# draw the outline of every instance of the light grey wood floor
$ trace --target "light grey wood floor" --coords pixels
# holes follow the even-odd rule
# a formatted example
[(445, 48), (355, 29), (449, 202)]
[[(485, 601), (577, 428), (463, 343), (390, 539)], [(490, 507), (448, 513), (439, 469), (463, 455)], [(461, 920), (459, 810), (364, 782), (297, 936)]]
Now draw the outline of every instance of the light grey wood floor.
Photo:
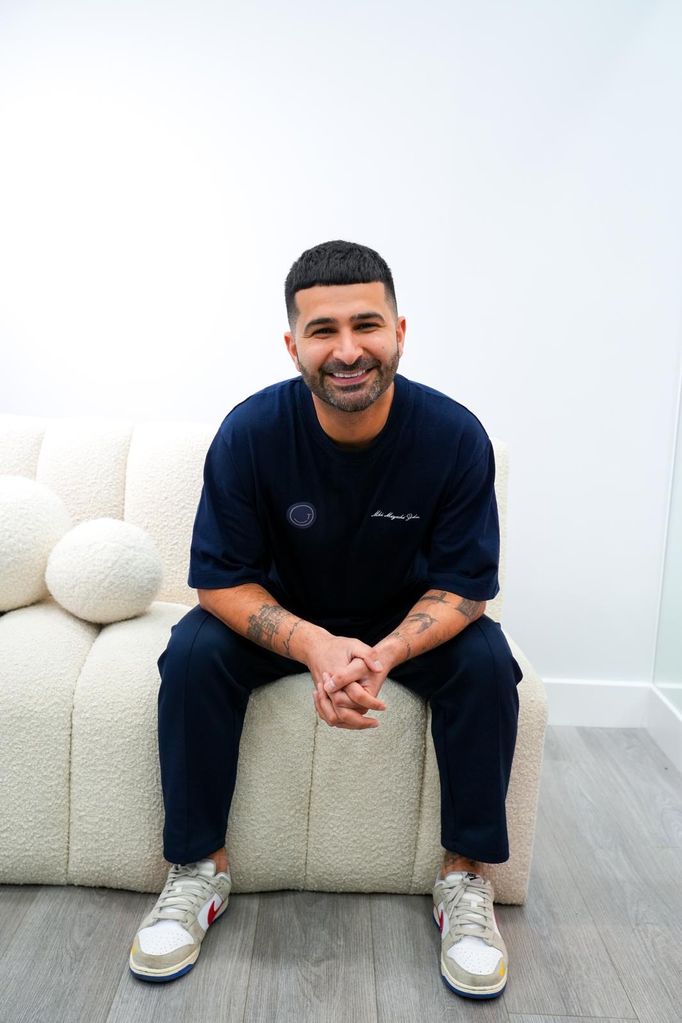
[(188, 974), (168, 984), (145, 984), (130, 976), (127, 963), (133, 935), (156, 896), (123, 891), (72, 886), (0, 886), (0, 1023), (107, 1023), (269, 1021), (374, 1021), (472, 1020), (520, 1023), (575, 1023), (594, 1018), (609, 1023), (682, 1023), (682, 778), (644, 730), (564, 727), (548, 728), (529, 898), (523, 907), (497, 905), (496, 914), (509, 951), (510, 969), (506, 991), (496, 1000), (476, 1002), (459, 997), (444, 987), (438, 970), (439, 934), (432, 921), (430, 897), (283, 892), (232, 896), (227, 912), (206, 936), (198, 962)]

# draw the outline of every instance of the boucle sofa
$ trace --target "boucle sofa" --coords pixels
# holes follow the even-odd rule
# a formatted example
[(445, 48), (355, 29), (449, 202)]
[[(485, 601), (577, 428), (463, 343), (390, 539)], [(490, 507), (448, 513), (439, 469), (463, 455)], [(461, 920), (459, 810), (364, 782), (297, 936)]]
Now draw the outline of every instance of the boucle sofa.
[[(204, 456), (219, 424), (0, 415), (0, 473), (25, 475), (51, 487), (64, 501), (75, 523), (107, 515), (144, 527), (157, 546), (165, 566), (162, 590), (147, 612), (136, 618), (99, 627), (75, 617), (51, 599), (0, 614), (0, 883), (102, 886), (159, 893), (169, 869), (162, 853), (163, 806), (157, 747), (158, 658), (167, 645), (171, 627), (198, 601), (187, 582), (190, 536), (201, 489)], [(439, 784), (427, 703), (388, 677), (382, 693), (388, 705), (379, 730), (353, 731), (329, 728), (314, 713), (310, 675), (293, 675), (256, 689), (249, 702), (241, 743), (238, 773), (226, 838), (235, 892), (282, 889), (429, 893), (441, 860)], [(510, 860), (486, 866), (498, 902), (522, 904), (527, 897), (547, 714), (545, 686), (516, 644), (506, 636), (525, 676), (519, 685), (519, 728), (507, 800)], [(501, 529), (500, 584), (503, 588), (506, 539), (507, 448), (493, 438), (497, 470), (496, 487)], [(485, 613), (501, 621), (502, 589)]]

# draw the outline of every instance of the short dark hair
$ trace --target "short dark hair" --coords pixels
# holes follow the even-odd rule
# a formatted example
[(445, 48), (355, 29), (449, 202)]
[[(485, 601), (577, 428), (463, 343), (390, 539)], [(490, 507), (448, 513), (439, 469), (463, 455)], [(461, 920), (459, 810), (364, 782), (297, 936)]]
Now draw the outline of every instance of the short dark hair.
[(285, 282), (285, 300), (290, 330), (294, 332), (299, 314), (294, 294), (299, 290), (317, 285), (331, 286), (380, 281), (384, 284), (386, 301), (397, 319), (398, 314), (395, 292), (391, 270), (385, 261), (375, 250), (360, 244), (337, 239), (319, 244), (303, 252), (290, 269)]

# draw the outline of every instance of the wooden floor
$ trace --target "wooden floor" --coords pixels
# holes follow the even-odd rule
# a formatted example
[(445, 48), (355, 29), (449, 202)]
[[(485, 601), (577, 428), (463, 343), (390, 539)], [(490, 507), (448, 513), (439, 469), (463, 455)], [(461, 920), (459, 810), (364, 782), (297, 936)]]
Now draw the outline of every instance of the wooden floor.
[(553, 726), (547, 732), (539, 813), (529, 895), (525, 907), (497, 905), (496, 913), (510, 956), (509, 981), (501, 998), (476, 1003), (446, 990), (438, 970), (439, 934), (431, 917), (431, 897), (281, 892), (232, 896), (226, 915), (208, 933), (194, 969), (176, 981), (157, 985), (139, 982), (128, 971), (128, 954), (135, 931), (156, 897), (132, 892), (71, 886), (0, 886), (0, 1023), (105, 1023), (269, 1021), (377, 1021), (468, 1020), (522, 1023), (583, 1023), (584, 1019), (649, 1023), (682, 1023), (682, 778), (644, 730)]

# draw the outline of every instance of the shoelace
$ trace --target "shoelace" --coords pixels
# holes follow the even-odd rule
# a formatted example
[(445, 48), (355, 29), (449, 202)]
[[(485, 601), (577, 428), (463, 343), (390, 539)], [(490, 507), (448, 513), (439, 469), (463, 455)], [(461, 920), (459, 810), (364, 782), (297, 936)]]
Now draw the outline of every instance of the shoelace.
[[(441, 894), (442, 900), (450, 921), (450, 934), (455, 942), (461, 937), (468, 935), (480, 937), (491, 944), (494, 934), (492, 915), (492, 902), (488, 885), (475, 880), (463, 878), (460, 882), (441, 886)], [(480, 896), (483, 901), (479, 903), (477, 899), (472, 899), (473, 894)]]
[(215, 890), (208, 878), (198, 873), (196, 865), (189, 865), (173, 864), (168, 879), (153, 911), (154, 919), (169, 919), (182, 921), (188, 923), (190, 914), (197, 912), (200, 907)]

